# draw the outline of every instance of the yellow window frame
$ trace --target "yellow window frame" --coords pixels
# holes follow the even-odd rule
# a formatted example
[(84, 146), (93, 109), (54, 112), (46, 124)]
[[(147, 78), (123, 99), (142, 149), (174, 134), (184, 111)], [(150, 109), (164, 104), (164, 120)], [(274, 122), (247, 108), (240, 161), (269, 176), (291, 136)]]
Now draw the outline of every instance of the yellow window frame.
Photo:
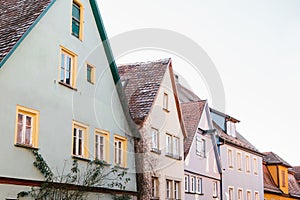
[[(77, 54), (68, 49), (63, 46), (60, 46), (60, 58), (59, 75), (59, 79), (58, 79), (60, 83), (66, 86), (74, 88), (76, 87), (77, 69)], [(71, 67), (71, 78), (70, 85), (66, 83), (61, 81), (61, 75), (62, 59), (61, 60), (62, 55), (63, 54), (67, 55), (71, 57), (72, 66)]]
[(73, 4), (75, 4), (79, 7), (80, 11), (80, 15), (79, 30), (79, 35), (78, 39), (82, 41), (83, 39), (83, 31), (84, 25), (83, 27), (84, 21), (84, 7), (82, 3), (80, 3), (82, 2), (78, 0), (74, 0), (72, 1), (71, 10), (71, 17), (70, 30), (72, 35), (72, 16), (73, 18), (72, 14)]
[[(89, 130), (88, 126), (84, 124), (73, 120), (72, 125), (72, 145), (71, 152), (72, 156), (77, 157), (85, 158), (88, 159), (89, 153), (88, 145), (88, 141), (89, 137), (88, 136)], [(81, 129), (83, 132), (83, 155), (77, 155), (73, 153), (74, 143), (74, 131), (75, 127), (77, 129)]]
[[(108, 163), (110, 162), (110, 153), (109, 140), (110, 142), (109, 137), (110, 139), (109, 135), (109, 131), (102, 130), (98, 129), (95, 129), (95, 138), (94, 136), (95, 140), (95, 146), (96, 144), (96, 135), (100, 135), (104, 137), (105, 147), (104, 161)], [(96, 156), (97, 155), (96, 150), (96, 146), (94, 149), (94, 159), (97, 159)]]
[(89, 81), (90, 80), (86, 80), (92, 84), (95, 84), (95, 75), (96, 67), (93, 65), (89, 63), (86, 63), (86, 68), (87, 66), (86, 71), (86, 77), (89, 77), (87, 76), (88, 74), (88, 68), (91, 68), (91, 80)]
[[(15, 134), (15, 145), (20, 146), (22, 146), (32, 148), (37, 148), (38, 146), (38, 142), (39, 124), (39, 116), (40, 114), (38, 110), (36, 110), (18, 105), (16, 107), (16, 115)], [(32, 124), (31, 141), (32, 145), (28, 145), (21, 143), (16, 142), (18, 141), (18, 114), (26, 115), (31, 117), (33, 121)]]
[[(116, 135), (114, 135), (114, 163), (115, 165), (119, 165), (121, 167), (126, 167), (127, 165), (127, 138), (122, 136)], [(122, 154), (123, 158), (121, 163), (120, 165), (116, 163), (116, 161), (115, 144), (116, 141), (122, 142), (123, 146), (122, 144)]]

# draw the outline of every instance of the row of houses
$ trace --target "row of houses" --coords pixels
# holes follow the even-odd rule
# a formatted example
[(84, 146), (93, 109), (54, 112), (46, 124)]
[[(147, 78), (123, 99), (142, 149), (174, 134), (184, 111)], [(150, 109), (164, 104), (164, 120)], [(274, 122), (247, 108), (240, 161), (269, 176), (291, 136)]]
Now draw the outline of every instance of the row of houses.
[[(0, 1), (0, 86), (2, 94), (0, 101), (0, 127), (1, 132), (0, 147), (0, 199), (17, 199), (18, 194), (33, 187), (39, 187), (45, 182), (45, 176), (33, 164), (36, 158), (32, 152), (37, 152), (46, 160), (50, 170), (57, 176), (72, 168), (74, 159), (82, 166), (95, 160), (101, 162), (107, 170), (113, 168), (125, 173), (128, 179), (119, 181), (126, 186), (121, 188), (111, 184), (112, 175), (108, 177), (102, 184), (89, 186), (89, 199), (113, 199), (117, 195), (127, 195), (134, 199), (184, 199), (188, 200), (205, 199), (251, 200), (300, 199), (299, 177), (300, 171), (299, 167), (293, 167), (273, 152), (262, 153), (236, 130), (237, 119), (212, 108), (207, 101), (201, 99), (181, 83), (179, 77), (174, 74), (171, 58), (152, 61), (116, 65), (112, 53), (97, 4), (95, 0), (17, 0)], [(78, 189), (68, 185), (73, 190)]]

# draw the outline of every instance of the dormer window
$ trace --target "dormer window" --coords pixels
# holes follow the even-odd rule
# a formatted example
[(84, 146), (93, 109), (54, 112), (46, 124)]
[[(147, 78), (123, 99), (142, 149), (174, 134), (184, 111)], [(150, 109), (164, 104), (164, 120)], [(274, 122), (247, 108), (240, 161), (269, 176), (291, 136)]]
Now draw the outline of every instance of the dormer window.
[(233, 137), (236, 137), (236, 127), (235, 123), (231, 121), (227, 121), (226, 124), (226, 130), (227, 134)]

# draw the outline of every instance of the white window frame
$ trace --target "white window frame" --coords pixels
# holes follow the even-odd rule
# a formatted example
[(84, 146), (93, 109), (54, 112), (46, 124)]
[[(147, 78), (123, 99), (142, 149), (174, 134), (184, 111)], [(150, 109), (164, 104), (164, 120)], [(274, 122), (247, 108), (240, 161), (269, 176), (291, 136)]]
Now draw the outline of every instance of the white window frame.
[(151, 197), (156, 198), (159, 196), (159, 190), (158, 192), (159, 188), (159, 179), (156, 177), (152, 177), (151, 190)]
[(234, 187), (230, 186), (229, 188), (228, 186), (228, 200), (234, 200)]
[(185, 192), (189, 192), (189, 175), (185, 175), (184, 177), (185, 183), (184, 181), (184, 186)]
[(219, 197), (218, 196), (218, 186), (217, 181), (213, 181), (213, 198)]
[(203, 193), (203, 184), (202, 186), (203, 182), (201, 181), (203, 181), (201, 177), (197, 177), (196, 180), (196, 193), (201, 194)]
[(179, 147), (180, 149), (179, 138), (174, 136), (173, 137), (172, 145), (173, 147), (173, 157), (174, 155), (177, 159), (180, 155)]
[(251, 155), (247, 154), (245, 156), (245, 169), (247, 173), (250, 173), (251, 171), (251, 169), (250, 156)]
[(242, 188), (238, 188), (237, 193), (237, 200), (243, 200), (243, 189)]
[(258, 161), (256, 157), (253, 157), (253, 173), (256, 175), (258, 175)]
[(174, 199), (176, 200), (180, 199), (180, 182), (178, 181), (174, 181)]
[(191, 182), (190, 187), (190, 191), (191, 193), (195, 193), (196, 178), (195, 176), (191, 176), (190, 179), (190, 184)]
[(167, 179), (166, 182), (166, 199), (168, 199), (168, 200), (172, 198), (172, 182), (174, 181)]
[(168, 93), (164, 92), (163, 97), (163, 109), (167, 111), (169, 110), (169, 100)]
[(166, 134), (166, 154), (172, 156), (172, 148), (173, 150), (172, 145), (172, 135), (168, 134)]
[(205, 157), (206, 151), (206, 143), (205, 139), (202, 138), (198, 136), (196, 138), (196, 154), (202, 157)]
[(151, 146), (153, 150), (158, 150), (159, 148), (159, 133), (157, 129), (153, 128), (151, 128)]
[(88, 127), (82, 124), (73, 121), (73, 128), (72, 132), (73, 138), (72, 150), (73, 156), (83, 157), (87, 157), (87, 150), (85, 149), (87, 146), (87, 141)]
[(260, 192), (256, 191), (254, 193), (254, 200), (259, 200), (259, 193)]
[(246, 193), (246, 200), (252, 200), (252, 194), (251, 190), (247, 190)]
[(228, 168), (233, 169), (233, 150), (229, 148), (227, 150), (227, 156)]
[(242, 153), (241, 152), (237, 152), (236, 158), (237, 162), (237, 170), (242, 171)]

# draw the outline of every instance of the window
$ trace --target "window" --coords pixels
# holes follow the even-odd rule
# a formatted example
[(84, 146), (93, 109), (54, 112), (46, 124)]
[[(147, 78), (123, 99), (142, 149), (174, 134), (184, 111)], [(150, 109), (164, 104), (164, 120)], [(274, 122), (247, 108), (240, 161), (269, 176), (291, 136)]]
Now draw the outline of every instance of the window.
[(166, 197), (167, 199), (171, 199), (172, 195), (171, 197), (172, 191), (172, 187), (171, 189), (172, 185), (172, 181), (170, 180), (166, 180)]
[(254, 194), (254, 196), (255, 200), (259, 200), (259, 193), (256, 191)]
[(238, 189), (237, 198), (237, 200), (243, 200), (243, 190), (242, 189)]
[(246, 155), (246, 172), (248, 172), (249, 174), (250, 170), (250, 159), (249, 155)]
[(281, 170), (281, 174), (282, 182), (281, 180), (282, 184), (282, 187), (286, 187), (286, 179), (285, 170)]
[(179, 196), (180, 192), (180, 182), (178, 181), (174, 181), (174, 199), (177, 200), (181, 198)]
[(239, 152), (237, 152), (237, 169), (240, 171), (242, 171), (242, 162), (241, 153)]
[(213, 196), (215, 199), (218, 195), (218, 191), (217, 182), (215, 181), (213, 181)]
[(168, 110), (168, 94), (166, 93), (164, 93), (163, 98), (163, 108), (164, 110)]
[(258, 175), (256, 174), (258, 174), (258, 165), (257, 158), (253, 158), (253, 168), (254, 174)]
[(95, 67), (89, 64), (87, 64), (87, 81), (93, 84), (95, 84)]
[(202, 194), (202, 178), (197, 177), (196, 186), (196, 191), (198, 194)]
[(190, 183), (191, 181), (190, 188), (190, 192), (193, 193), (195, 192), (195, 183), (196, 185), (195, 181), (195, 177), (191, 176), (193, 177), (190, 177)]
[(159, 187), (158, 178), (156, 177), (152, 177), (151, 190), (151, 197), (153, 198), (157, 198), (159, 197), (159, 193), (158, 191)]
[(184, 184), (185, 192), (188, 192), (189, 190), (189, 176), (187, 175), (185, 175), (184, 180), (185, 181)]
[(75, 84), (76, 80), (75, 81), (76, 73), (76, 65), (77, 55), (69, 50), (63, 47), (61, 47), (61, 52), (60, 71), (60, 83), (75, 88)]
[(172, 153), (172, 136), (168, 134), (166, 136), (166, 151), (167, 155), (171, 155)]
[(107, 162), (108, 164), (109, 160), (109, 132), (97, 130), (95, 132), (95, 159), (98, 160), (102, 160)]
[(179, 138), (175, 137), (173, 137), (173, 156), (177, 158), (179, 158)]
[(251, 195), (251, 191), (247, 191), (247, 195), (246, 196), (247, 200), (251, 200), (252, 199)]
[(126, 158), (127, 140), (123, 137), (119, 136), (115, 136), (114, 139), (114, 150), (115, 164), (122, 167), (126, 167)]
[(72, 6), (72, 35), (73, 35), (81, 40), (82, 40), (83, 26), (83, 7), (81, 3), (77, 0), (74, 0)]
[(38, 146), (38, 142), (39, 122), (39, 111), (27, 108), (21, 106), (17, 106), (16, 113), (16, 120), (15, 137), (16, 137), (15, 141), (16, 145), (26, 146), (31, 147), (36, 147)]
[(228, 121), (227, 120), (226, 126), (226, 130), (227, 134), (233, 137), (236, 137), (236, 126), (234, 122)]
[(88, 157), (87, 144), (88, 139), (87, 138), (88, 131), (88, 127), (80, 123), (73, 121), (73, 151), (72, 151), (74, 156), (83, 157), (87, 158)]
[(168, 134), (166, 134), (166, 155), (173, 158), (177, 159), (181, 159), (180, 156), (180, 149), (179, 138)]
[(229, 168), (233, 168), (233, 154), (231, 149), (228, 149), (228, 164)]
[(206, 152), (205, 148), (206, 148), (205, 140), (200, 138), (201, 137), (196, 137), (196, 154), (202, 157), (205, 157)]
[(228, 190), (228, 200), (234, 200), (234, 192), (233, 194), (234, 190), (233, 192), (234, 188), (233, 187), (229, 187)]
[(152, 150), (158, 150), (159, 148), (159, 142), (158, 144), (159, 139), (158, 130), (153, 128), (151, 130), (151, 142)]

